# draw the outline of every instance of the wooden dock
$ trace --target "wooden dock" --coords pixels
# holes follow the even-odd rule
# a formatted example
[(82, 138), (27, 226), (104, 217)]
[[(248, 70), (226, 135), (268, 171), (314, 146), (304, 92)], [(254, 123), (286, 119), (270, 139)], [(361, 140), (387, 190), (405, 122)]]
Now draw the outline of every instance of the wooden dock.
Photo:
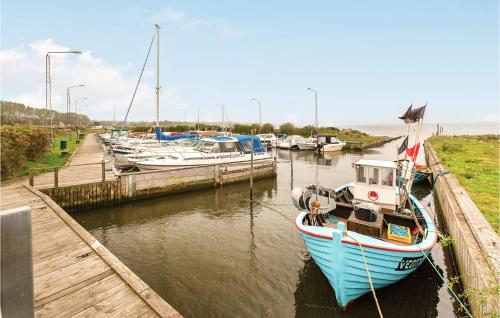
[(25, 206), (30, 206), (32, 210), (32, 229), (34, 296), (35, 315), (39, 317), (65, 317), (69, 316), (92, 317), (106, 316), (121, 317), (177, 317), (181, 315), (159, 296), (145, 283), (129, 269), (46, 195), (24, 184), (17, 184), (0, 188), (1, 210)]

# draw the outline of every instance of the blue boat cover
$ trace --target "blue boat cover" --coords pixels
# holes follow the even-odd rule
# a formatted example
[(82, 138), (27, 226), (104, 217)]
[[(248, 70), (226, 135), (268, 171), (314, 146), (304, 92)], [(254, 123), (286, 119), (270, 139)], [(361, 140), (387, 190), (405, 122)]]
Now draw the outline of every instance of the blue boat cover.
[(158, 126), (157, 128), (156, 126), (156, 136), (158, 140), (164, 140), (171, 141), (169, 140), (188, 139), (188, 138), (191, 139), (196, 138), (197, 136), (193, 134), (187, 133), (180, 135), (165, 135)]
[(244, 153), (251, 153), (251, 143), (253, 139), (253, 143), (254, 153), (264, 153), (268, 151), (262, 146), (262, 145), (259, 137), (255, 136), (241, 135), (236, 135), (235, 137), (240, 145)]

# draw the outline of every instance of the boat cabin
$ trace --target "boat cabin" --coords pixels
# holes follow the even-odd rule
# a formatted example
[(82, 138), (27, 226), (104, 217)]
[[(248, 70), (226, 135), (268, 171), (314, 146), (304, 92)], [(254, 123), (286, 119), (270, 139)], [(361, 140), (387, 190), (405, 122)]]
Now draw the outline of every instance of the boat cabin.
[(396, 162), (388, 161), (361, 159), (354, 163), (356, 176), (355, 181), (355, 186), (353, 191), (354, 201), (361, 202), (372, 203), (382, 208), (385, 208), (393, 210), (399, 203), (399, 191), (397, 191), (395, 182), (397, 173), (396, 174), (397, 166)]

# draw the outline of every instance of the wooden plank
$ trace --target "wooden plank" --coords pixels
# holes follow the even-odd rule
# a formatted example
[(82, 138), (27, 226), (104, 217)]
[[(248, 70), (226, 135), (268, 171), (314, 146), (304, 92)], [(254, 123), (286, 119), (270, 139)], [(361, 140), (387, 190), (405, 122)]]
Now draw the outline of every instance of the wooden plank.
[(105, 316), (108, 317), (114, 314), (120, 314), (122, 311), (122, 305), (131, 303), (133, 304), (140, 303), (141, 299), (134, 292), (129, 289), (123, 289), (117, 293), (94, 305), (74, 315), (74, 317), (101, 317)]
[(102, 280), (107, 277), (115, 274), (111, 269), (100, 274), (90, 278), (87, 280), (71, 286), (56, 293), (42, 299), (35, 301), (35, 308), (40, 308), (45, 305), (49, 303), (76, 291), (94, 283)]
[(79, 283), (110, 269), (109, 265), (102, 261), (97, 255), (93, 255), (80, 262), (75, 263), (58, 270), (49, 273), (38, 277), (34, 278), (35, 292), (35, 300), (38, 300), (65, 289), (71, 286)]
[(34, 272), (34, 277), (38, 277), (57, 270), (61, 269), (70, 265), (81, 261), (90, 256), (96, 255), (89, 246), (84, 246), (78, 249), (74, 248), (69, 250), (65, 253), (61, 253), (40, 259), (35, 263), (33, 264)]
[(127, 288), (127, 285), (115, 274), (103, 278), (84, 287), (76, 290), (37, 308), (40, 313), (43, 309), (43, 314), (40, 316), (55, 317), (70, 317), (98, 303)]

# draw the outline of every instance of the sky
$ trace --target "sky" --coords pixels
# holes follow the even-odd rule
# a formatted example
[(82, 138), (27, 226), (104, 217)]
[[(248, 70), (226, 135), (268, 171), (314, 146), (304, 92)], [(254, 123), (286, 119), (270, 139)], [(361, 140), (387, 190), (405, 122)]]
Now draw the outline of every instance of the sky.
[[(201, 121), (219, 121), (221, 116), (216, 104), (224, 104), (231, 122), (258, 122), (258, 103), (251, 98), (261, 99), (262, 121), (277, 124), (288, 121), (300, 126), (314, 123), (314, 95), (307, 87), (315, 88), (318, 93), (319, 125), (336, 125), (394, 123), (409, 105), (428, 104), (426, 122), (464, 122), (499, 121), (499, 10), (497, 1), (424, 0), (420, 1), (225, 1), (50, 1), (1, 0), (0, 99), (20, 102), (35, 107), (45, 107), (45, 52), (56, 50), (82, 50), (82, 55), (53, 55), (51, 61), (53, 109), (66, 110), (66, 87), (85, 83), (85, 87), (72, 89), (72, 100), (86, 97), (81, 110), (93, 119), (112, 119), (115, 106), (117, 120), (123, 119), (141, 70), (156, 23), (160, 24), (160, 120), (196, 121), (199, 106)], [(155, 70), (156, 52), (152, 51), (128, 119), (153, 121), (155, 117)]]

